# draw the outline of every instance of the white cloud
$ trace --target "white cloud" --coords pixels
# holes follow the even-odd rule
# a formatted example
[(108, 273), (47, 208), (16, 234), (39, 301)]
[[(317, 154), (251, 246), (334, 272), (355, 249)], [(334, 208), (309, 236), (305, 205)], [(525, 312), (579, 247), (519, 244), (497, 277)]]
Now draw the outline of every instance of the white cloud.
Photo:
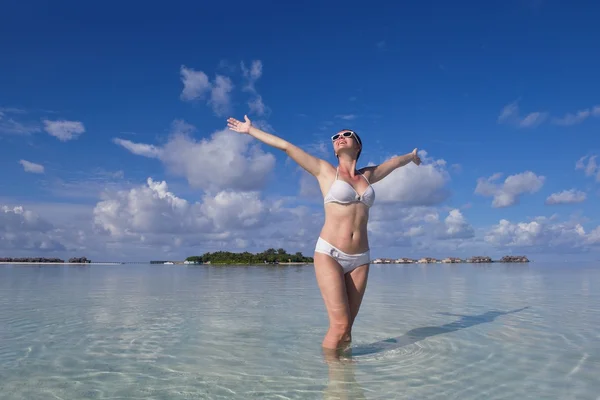
[(251, 114), (255, 114), (259, 116), (263, 116), (270, 113), (270, 109), (265, 104), (262, 97), (258, 92), (256, 88), (256, 81), (262, 76), (263, 70), (263, 66), (261, 60), (253, 60), (249, 69), (241, 61), (241, 67), (243, 75), (246, 81), (243, 90), (252, 94), (252, 98), (248, 102), (249, 109)]
[(25, 113), (25, 110), (13, 107), (0, 107), (0, 118), (5, 114), (12, 113), (17, 114), (21, 114)]
[(356, 119), (356, 115), (352, 114), (345, 114), (341, 115), (336, 115), (335, 118), (336, 118), (348, 121)]
[[(519, 111), (518, 101), (514, 101), (503, 108), (498, 118), (498, 123), (505, 123), (524, 128), (529, 128), (537, 126), (549, 119), (549, 113), (545, 112), (533, 112), (528, 114), (524, 117), (521, 117)], [(568, 113), (559, 118), (555, 117), (551, 119), (551, 122), (556, 125), (565, 126), (572, 126), (581, 123), (590, 117), (596, 117), (600, 116), (600, 105), (597, 105), (590, 108), (583, 109), (573, 113)]]
[(42, 174), (44, 173), (44, 166), (39, 164), (33, 163), (29, 161), (21, 159), (19, 162), (23, 167), (25, 172), (29, 172), (33, 173)]
[(3, 111), (0, 111), (0, 133), (19, 135), (27, 135), (41, 131), (40, 127), (34, 123), (23, 123), (15, 120), (7, 116), (10, 113), (15, 113), (21, 110), (9, 109), (3, 109)]
[(443, 236), (447, 238), (469, 238), (474, 236), (474, 231), (473, 227), (469, 224), (464, 216), (459, 209), (452, 209), (444, 221), (445, 226), (445, 230)]
[(595, 229), (589, 232), (586, 237), (586, 244), (595, 245), (600, 245), (600, 226), (597, 226)]
[(54, 237), (55, 229), (53, 225), (47, 221), (41, 218), (35, 213), (20, 206), (12, 206), (2, 205), (0, 208), (0, 249), (15, 251), (31, 251), (30, 256), (37, 256), (36, 252), (44, 252), (60, 250), (64, 250), (65, 246)]
[(500, 220), (498, 224), (490, 228), (487, 232), (484, 237), (485, 242), (495, 247), (522, 249), (529, 249), (529, 251), (540, 252), (551, 250), (554, 253), (564, 251), (572, 251), (576, 249), (582, 251), (587, 244), (594, 244), (594, 230), (590, 234), (586, 234), (585, 229), (579, 221), (568, 221), (562, 222), (558, 221), (554, 218), (539, 216), (527, 222), (520, 222), (514, 223), (504, 219)]
[(582, 122), (590, 116), (590, 110), (580, 110), (574, 114), (570, 113), (561, 118), (556, 118), (552, 121), (558, 125), (569, 126), (578, 124)]
[(521, 117), (519, 112), (518, 101), (516, 101), (505, 106), (502, 110), (498, 118), (498, 123), (505, 123), (513, 125), (518, 127), (525, 128), (531, 128), (539, 125), (545, 121), (548, 117), (548, 113), (544, 112), (533, 112), (528, 114), (524, 117)]
[(576, 170), (583, 170), (586, 176), (595, 176), (596, 181), (600, 183), (600, 168), (596, 162), (597, 155), (591, 156), (584, 156), (579, 159), (576, 163)]
[(231, 104), (230, 94), (234, 87), (230, 78), (222, 75), (216, 75), (214, 83), (210, 82), (207, 75), (203, 72), (188, 68), (182, 65), (180, 69), (181, 79), (184, 87), (180, 96), (182, 101), (204, 100), (206, 95), (210, 93), (207, 104), (211, 106), (214, 113), (218, 116), (223, 116), (230, 112)]
[(424, 250), (428, 253), (443, 248), (456, 250), (472, 241), (475, 235), (475, 230), (468, 222), (460, 210), (456, 209), (450, 209), (445, 217), (440, 217), (441, 210), (435, 207), (421, 206), (406, 208), (399, 208), (389, 204), (372, 207), (369, 226), (369, 240), (371, 247), (375, 252), (386, 251), (390, 248), (401, 247), (409, 251), (415, 251)]
[(538, 126), (539, 125), (543, 122), (545, 121), (548, 116), (548, 114), (543, 112), (532, 112), (524, 117), (519, 123), (518, 125), (521, 127), (525, 127), (525, 128)]
[(263, 250), (269, 247), (302, 248), (311, 251), (318, 234), (319, 218), (314, 218), (305, 207), (286, 208), (281, 200), (269, 201), (261, 198), (258, 192), (238, 192), (227, 190), (219, 192), (214, 195), (205, 194), (200, 202), (191, 203), (169, 191), (166, 182), (156, 182), (149, 178), (146, 185), (109, 194), (94, 207), (94, 224), (112, 240), (123, 243), (128, 242), (134, 246), (173, 241), (182, 246), (191, 246), (201, 244), (203, 249), (212, 246), (221, 246), (228, 250), (245, 246), (256, 247)]
[(249, 69), (246, 67), (244, 62), (241, 62), (241, 67), (243, 74), (247, 81), (244, 90), (251, 92), (256, 92), (255, 83), (262, 75), (263, 68), (261, 60), (253, 60)]
[(262, 100), (262, 96), (258, 95), (254, 98), (254, 99), (249, 101), (248, 104), (251, 113), (261, 116), (265, 114), (267, 110), (267, 108), (265, 104), (264, 104)]
[(62, 141), (66, 141), (74, 139), (85, 132), (84, 126), (81, 122), (77, 121), (58, 120), (56, 121), (44, 120), (44, 129), (49, 135), (53, 136)]
[(515, 117), (518, 117), (518, 113), (519, 113), (517, 102), (515, 100), (515, 102), (508, 104), (504, 107), (503, 108), (498, 118), (498, 122), (505, 122), (514, 120)]
[(134, 154), (151, 158), (160, 158), (163, 150), (156, 146), (147, 144), (139, 143), (135, 143), (129, 140), (117, 138), (113, 138), (113, 143), (120, 145)]
[(546, 204), (550, 205), (565, 204), (569, 204), (580, 203), (586, 200), (587, 194), (584, 192), (573, 189), (571, 189), (551, 194), (546, 200)]
[(145, 233), (177, 233), (181, 234), (193, 232), (208, 225), (208, 221), (203, 217), (198, 205), (190, 205), (186, 200), (179, 198), (169, 191), (166, 182), (155, 182), (148, 177), (147, 185), (106, 195), (107, 199), (99, 202), (94, 209), (94, 223), (117, 238), (133, 235), (139, 237)]
[(522, 173), (508, 176), (502, 184), (494, 183), (503, 175), (499, 173), (495, 174), (488, 178), (478, 178), (475, 193), (484, 196), (493, 196), (492, 206), (498, 208), (511, 206), (517, 204), (521, 195), (528, 193), (531, 194), (540, 190), (545, 181), (545, 176), (538, 176), (534, 173), (530, 171), (526, 171)]
[(202, 98), (207, 92), (211, 90), (212, 86), (209, 81), (208, 76), (203, 72), (187, 68), (182, 65), (180, 69), (181, 79), (184, 87), (180, 96), (181, 100), (190, 101), (198, 98)]
[(418, 166), (413, 163), (407, 165), (394, 171), (381, 181), (378, 182), (373, 185), (376, 192), (376, 201), (383, 203), (394, 203), (408, 206), (423, 205), (430, 205), (439, 204), (449, 197), (450, 193), (445, 186), (448, 182), (450, 178), (446, 167), (446, 163), (443, 159), (436, 160), (429, 158), (426, 151), (421, 150), (419, 154), (423, 162)]
[(553, 123), (564, 126), (570, 126), (578, 124), (593, 116), (596, 117), (600, 116), (600, 105), (598, 105), (593, 107), (580, 110), (574, 113), (567, 113), (564, 117), (560, 118), (554, 118)]
[(217, 116), (223, 116), (227, 115), (230, 111), (230, 93), (234, 87), (234, 86), (230, 78), (219, 75), (216, 75), (215, 82), (211, 90), (211, 97), (208, 103), (211, 105), (214, 112)]
[(215, 197), (205, 196), (202, 205), (200, 208), (203, 214), (212, 221), (216, 230), (246, 229), (259, 227), (264, 224), (269, 208), (260, 198), (258, 192), (243, 192), (224, 191), (217, 193)]
[(231, 189), (250, 191), (262, 188), (267, 181), (275, 164), (275, 158), (272, 154), (263, 152), (258, 143), (253, 137), (233, 132), (227, 129), (215, 132), (207, 139), (195, 140), (191, 135), (194, 127), (181, 121), (174, 121), (168, 142), (162, 147), (131, 142), (120, 139), (115, 139), (115, 143), (119, 144), (136, 154), (159, 159), (173, 175), (185, 177), (192, 187), (212, 191)]

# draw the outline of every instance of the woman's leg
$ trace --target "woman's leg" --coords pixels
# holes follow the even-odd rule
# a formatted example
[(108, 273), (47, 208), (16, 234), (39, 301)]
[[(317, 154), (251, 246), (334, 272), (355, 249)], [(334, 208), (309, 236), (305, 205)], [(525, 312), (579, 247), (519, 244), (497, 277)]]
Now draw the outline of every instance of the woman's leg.
[(321, 292), (329, 318), (329, 328), (323, 340), (322, 345), (324, 349), (329, 349), (338, 350), (343, 344), (343, 340), (347, 335), (350, 325), (351, 317), (343, 271), (338, 262), (328, 255), (315, 252), (314, 259), (315, 270), (317, 282)]
[(358, 267), (345, 275), (345, 283), (350, 313), (350, 318), (347, 337), (344, 339), (351, 342), (351, 332), (354, 321), (359, 311), (363, 299), (367, 284), (369, 269), (369, 264), (365, 264)]

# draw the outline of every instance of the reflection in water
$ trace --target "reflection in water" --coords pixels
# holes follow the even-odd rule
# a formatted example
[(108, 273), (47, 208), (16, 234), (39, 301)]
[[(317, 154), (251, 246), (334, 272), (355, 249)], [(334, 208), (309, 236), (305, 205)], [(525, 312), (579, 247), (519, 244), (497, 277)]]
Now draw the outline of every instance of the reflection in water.
[(501, 311), (489, 311), (485, 313), (473, 316), (448, 313), (438, 313), (442, 315), (461, 317), (457, 321), (439, 326), (435, 326), (416, 328), (409, 331), (399, 337), (386, 339), (381, 341), (366, 345), (352, 348), (345, 354), (351, 356), (362, 356), (400, 348), (417, 342), (432, 336), (448, 333), (467, 328), (484, 323), (488, 323), (494, 321), (497, 317), (519, 312), (529, 308), (529, 306), (505, 312)]
[(325, 361), (328, 365), (329, 371), (329, 381), (327, 387), (323, 393), (323, 399), (330, 400), (353, 400), (366, 399), (364, 391), (356, 379), (355, 372), (356, 364), (349, 359), (341, 358), (339, 352), (335, 350), (322, 349)]
[(490, 311), (477, 315), (466, 315), (447, 313), (438, 313), (442, 315), (460, 317), (457, 321), (439, 326), (424, 327), (412, 329), (399, 337), (387, 339), (363, 346), (349, 347), (343, 350), (337, 350), (323, 349), (323, 356), (329, 368), (329, 382), (324, 394), (324, 399), (338, 399), (342, 400), (359, 399), (365, 399), (364, 391), (356, 380), (355, 373), (356, 364), (352, 359), (352, 357), (377, 353), (406, 346), (436, 335), (452, 332), (484, 323), (493, 322), (497, 317), (520, 312), (530, 307), (529, 306), (509, 311)]

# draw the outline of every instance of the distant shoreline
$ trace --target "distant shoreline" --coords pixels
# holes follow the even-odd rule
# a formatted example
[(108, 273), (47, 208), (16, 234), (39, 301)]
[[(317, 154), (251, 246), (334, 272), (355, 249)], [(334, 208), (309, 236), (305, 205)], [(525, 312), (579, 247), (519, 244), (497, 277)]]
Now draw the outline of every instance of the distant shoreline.
[[(190, 264), (178, 263), (168, 264), (158, 263), (154, 264), (141, 262), (94, 262), (90, 263), (48, 262), (0, 262), (0, 265), (80, 265), (114, 265), (137, 264), (176, 266), (262, 266), (291, 265), (313, 265), (313, 262), (285, 262), (262, 264), (264, 263), (210, 263)], [(506, 264), (525, 264), (528, 262), (494, 260), (489, 262), (472, 262), (466, 261), (446, 263), (441, 261), (433, 262), (370, 262), (370, 265), (413, 265), (436, 264)]]
[[(276, 265), (306, 265), (313, 264), (313, 262), (279, 262), (275, 263), (211, 263), (189, 264), (184, 264), (187, 265), (205, 265), (209, 266), (212, 265), (252, 265), (256, 266), (269, 265), (271, 266)], [(174, 265), (182, 265), (178, 263)]]
[(59, 262), (8, 262), (0, 261), (0, 265), (13, 265), (11, 264), (20, 265), (118, 265), (123, 264), (119, 262), (111, 263), (88, 263), (90, 262), (85, 263), (81, 263)]

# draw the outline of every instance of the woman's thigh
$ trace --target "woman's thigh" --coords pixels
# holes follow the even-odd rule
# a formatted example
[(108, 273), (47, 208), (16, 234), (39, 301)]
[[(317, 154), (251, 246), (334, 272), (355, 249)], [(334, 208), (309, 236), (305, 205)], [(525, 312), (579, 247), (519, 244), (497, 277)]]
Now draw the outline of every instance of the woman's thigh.
[(366, 264), (358, 267), (352, 271), (345, 275), (345, 281), (351, 318), (351, 323), (353, 322), (359, 311), (367, 285), (370, 264)]
[(321, 292), (330, 321), (330, 324), (334, 325), (349, 324), (351, 319), (350, 309), (348, 299), (344, 274), (342, 269), (338, 262), (328, 255), (316, 252), (314, 256), (314, 260), (316, 279)]

